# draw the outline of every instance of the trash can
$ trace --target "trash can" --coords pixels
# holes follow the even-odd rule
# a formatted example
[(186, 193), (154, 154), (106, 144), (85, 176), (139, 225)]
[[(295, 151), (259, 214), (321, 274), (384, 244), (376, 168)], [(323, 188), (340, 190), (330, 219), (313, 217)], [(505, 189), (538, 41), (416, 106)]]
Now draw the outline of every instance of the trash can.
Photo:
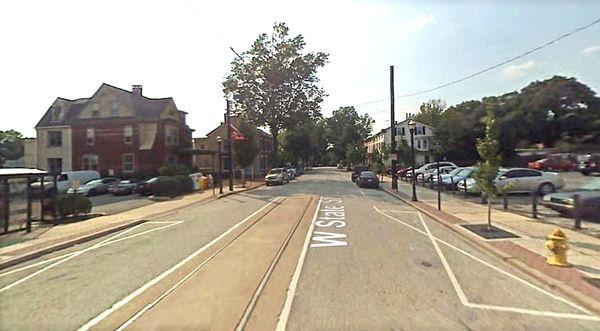
[(204, 190), (208, 188), (208, 178), (206, 176), (202, 176), (201, 178), (200, 176), (199, 184), (200, 190)]

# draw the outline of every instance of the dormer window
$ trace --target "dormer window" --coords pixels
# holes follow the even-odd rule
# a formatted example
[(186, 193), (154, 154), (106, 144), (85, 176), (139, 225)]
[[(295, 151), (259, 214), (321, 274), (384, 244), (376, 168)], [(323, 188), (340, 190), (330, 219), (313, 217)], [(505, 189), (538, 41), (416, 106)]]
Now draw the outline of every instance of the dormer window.
[(94, 103), (92, 106), (92, 117), (95, 118), (100, 117), (99, 106), (97, 103)]
[(116, 101), (114, 101), (111, 106), (111, 115), (115, 117), (118, 116), (118, 111), (119, 103)]
[(53, 122), (60, 121), (61, 117), (62, 107), (60, 106), (53, 106), (52, 113), (52, 120)]

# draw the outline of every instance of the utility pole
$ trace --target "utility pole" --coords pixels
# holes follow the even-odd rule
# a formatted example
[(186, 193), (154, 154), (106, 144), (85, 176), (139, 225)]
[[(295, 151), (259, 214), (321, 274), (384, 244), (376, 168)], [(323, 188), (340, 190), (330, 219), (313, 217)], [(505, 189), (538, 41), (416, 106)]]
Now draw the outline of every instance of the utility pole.
[(397, 170), (396, 137), (395, 114), (394, 86), (394, 66), (390, 66), (390, 112), (391, 120), (390, 124), (391, 144), (391, 153), (392, 157), (391, 164), (391, 175), (392, 179), (391, 188), (397, 191)]
[(231, 101), (227, 99), (226, 104), (226, 114), (227, 136), (227, 144), (229, 164), (228, 163), (229, 181), (229, 192), (233, 191), (233, 160), (231, 134), (231, 120), (230, 115)]

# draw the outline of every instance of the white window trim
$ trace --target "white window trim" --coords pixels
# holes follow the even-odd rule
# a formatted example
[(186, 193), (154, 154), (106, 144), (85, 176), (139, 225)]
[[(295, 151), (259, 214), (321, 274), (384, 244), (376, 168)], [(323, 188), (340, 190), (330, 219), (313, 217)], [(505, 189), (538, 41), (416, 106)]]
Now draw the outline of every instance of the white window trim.
[[(131, 153), (126, 153), (122, 155), (122, 169), (123, 173), (134, 173), (135, 171), (135, 154)], [(131, 168), (130, 170), (126, 169), (126, 165), (125, 158), (127, 156), (131, 156)]]
[[(95, 129), (93, 128), (86, 128), (86, 145), (91, 146), (95, 145)], [(90, 133), (91, 131), (91, 135), (90, 137)], [(91, 142), (90, 140), (91, 138)]]

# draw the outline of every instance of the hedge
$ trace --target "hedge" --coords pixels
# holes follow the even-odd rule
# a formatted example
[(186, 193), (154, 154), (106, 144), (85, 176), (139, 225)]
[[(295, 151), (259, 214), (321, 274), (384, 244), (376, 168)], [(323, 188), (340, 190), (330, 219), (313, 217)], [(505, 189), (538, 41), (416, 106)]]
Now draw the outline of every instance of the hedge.
[(58, 209), (58, 213), (62, 219), (63, 218), (69, 215), (77, 216), (80, 214), (90, 213), (92, 206), (90, 199), (80, 194), (60, 194), (57, 198)]
[(178, 175), (179, 176), (167, 177), (162, 178), (157, 182), (153, 192), (154, 194), (160, 196), (170, 197), (172, 198), (180, 195), (189, 193), (193, 192), (193, 184), (192, 180), (188, 176)]

